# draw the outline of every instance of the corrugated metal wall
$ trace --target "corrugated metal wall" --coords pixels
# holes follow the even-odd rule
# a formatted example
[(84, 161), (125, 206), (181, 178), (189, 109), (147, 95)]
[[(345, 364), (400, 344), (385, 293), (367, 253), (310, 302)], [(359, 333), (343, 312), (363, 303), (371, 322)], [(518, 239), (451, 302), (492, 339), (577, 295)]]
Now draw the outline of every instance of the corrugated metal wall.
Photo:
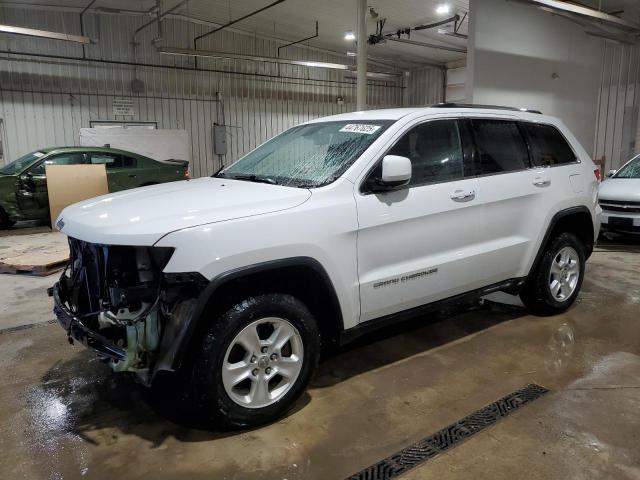
[(424, 106), (429, 105), (443, 101), (444, 96), (443, 91), (445, 80), (443, 70), (431, 67), (425, 67), (411, 71), (408, 84), (409, 92), (409, 106)]
[(636, 153), (640, 144), (640, 134), (638, 120), (640, 100), (640, 45), (617, 45), (605, 42), (603, 57), (603, 67), (601, 77), (601, 86), (598, 101), (598, 110), (594, 148), (594, 158), (599, 159), (605, 157), (606, 169), (617, 169)]
[[(133, 44), (133, 33), (148, 17), (101, 14), (86, 14), (85, 33), (97, 43), (85, 47), (86, 60), (82, 60), (82, 45), (50, 40), (4, 35), (0, 38), (0, 108), (5, 162), (27, 152), (46, 146), (79, 144), (79, 128), (89, 126), (90, 122), (116, 120), (157, 122), (158, 128), (175, 128), (189, 131), (192, 142), (192, 174), (197, 177), (210, 174), (286, 128), (312, 118), (355, 110), (355, 79), (346, 76), (344, 71), (223, 59), (198, 59), (198, 71), (193, 58), (158, 54), (151, 42), (157, 35), (155, 24), (140, 33)], [(79, 17), (76, 13), (0, 7), (0, 23), (71, 33), (80, 33)], [(279, 42), (224, 30), (204, 39), (197, 48), (272, 56), (276, 56)], [(177, 19), (166, 19), (163, 23), (163, 38), (159, 45), (192, 48), (192, 38), (212, 27)], [(400, 81), (369, 81), (368, 100), (371, 109), (402, 105), (403, 89)], [(413, 105), (432, 103), (441, 97), (442, 79), (437, 69), (423, 69), (415, 77), (417, 92), (411, 96)], [(296, 46), (283, 50), (282, 55), (290, 58), (344, 63), (346, 58)], [(227, 155), (213, 154), (212, 127), (215, 122), (227, 124)], [(113, 115), (112, 102), (115, 97), (133, 98), (135, 115), (126, 117)], [(142, 82), (143, 90), (134, 92), (131, 85), (135, 78)], [(14, 52), (38, 54), (33, 56), (18, 55)], [(428, 83), (435, 78), (436, 86)]]

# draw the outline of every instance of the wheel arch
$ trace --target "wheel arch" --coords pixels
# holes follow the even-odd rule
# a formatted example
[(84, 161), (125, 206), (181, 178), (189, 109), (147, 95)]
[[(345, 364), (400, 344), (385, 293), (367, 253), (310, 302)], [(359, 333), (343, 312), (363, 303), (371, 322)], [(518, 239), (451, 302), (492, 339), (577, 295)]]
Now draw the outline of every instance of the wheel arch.
[(341, 307), (333, 283), (323, 266), (316, 260), (310, 257), (294, 257), (263, 262), (239, 268), (220, 274), (211, 280), (198, 297), (196, 306), (188, 322), (185, 333), (180, 342), (174, 364), (174, 368), (179, 368), (189, 356), (190, 346), (201, 337), (201, 333), (208, 324), (208, 318), (213, 319), (246, 297), (266, 293), (279, 293), (290, 294), (301, 300), (316, 318), (323, 337), (323, 342), (333, 343), (338, 341), (340, 333), (344, 328)]
[(577, 236), (585, 245), (585, 258), (589, 258), (593, 251), (595, 240), (593, 219), (590, 210), (585, 206), (577, 206), (561, 210), (554, 215), (550, 221), (533, 263), (528, 273), (534, 272), (538, 266), (547, 247), (552, 240), (559, 234), (563, 232), (571, 233)]

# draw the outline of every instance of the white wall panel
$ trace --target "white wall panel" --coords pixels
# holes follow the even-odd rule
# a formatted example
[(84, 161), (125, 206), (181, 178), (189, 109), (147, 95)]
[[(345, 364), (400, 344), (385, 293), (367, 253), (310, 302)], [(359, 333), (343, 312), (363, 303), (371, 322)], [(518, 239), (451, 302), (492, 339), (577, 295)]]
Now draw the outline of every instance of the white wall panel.
[(588, 36), (582, 27), (562, 18), (524, 4), (502, 0), (484, 0), (470, 2), (470, 31), (467, 62), (467, 100), (473, 103), (532, 108), (562, 119), (588, 152), (593, 155), (593, 142), (597, 112), (596, 100), (599, 89), (603, 40)]
[(638, 119), (640, 99), (640, 47), (636, 45), (617, 45), (606, 43), (603, 55), (603, 68), (598, 103), (598, 111), (594, 149), (596, 158), (605, 158), (606, 169), (617, 169), (635, 154), (639, 153), (640, 135)]
[[(90, 121), (156, 121), (159, 128), (188, 130), (192, 142), (191, 167), (193, 176), (209, 175), (284, 129), (309, 119), (355, 109), (355, 79), (348, 77), (341, 71), (225, 59), (198, 59), (198, 71), (193, 58), (157, 54), (151, 42), (158, 35), (154, 25), (137, 35), (134, 53), (133, 32), (147, 17), (101, 14), (86, 14), (84, 31), (95, 42), (85, 47), (86, 60), (82, 60), (83, 50), (80, 45), (44, 39), (3, 35), (0, 39), (0, 117), (4, 124), (5, 162), (38, 148), (60, 145), (79, 145), (79, 128), (90, 126)], [(0, 6), (0, 23), (79, 34), (79, 19), (76, 13), (43, 11)], [(230, 31), (222, 31), (203, 40), (198, 48), (275, 56), (279, 43)], [(174, 19), (163, 21), (163, 46), (192, 47), (192, 39), (211, 27)], [(395, 81), (369, 81), (368, 98), (370, 108), (396, 107), (402, 104), (402, 84)], [(282, 57), (344, 63), (346, 58), (294, 45), (282, 51)], [(222, 122), (223, 109), (227, 135), (227, 155), (214, 155), (212, 142), (212, 128), (215, 121)], [(421, 73), (420, 88), (415, 97), (432, 104), (431, 97), (440, 97), (441, 77), (435, 86), (429, 84), (429, 73)], [(112, 102), (115, 97), (134, 98), (135, 116), (113, 115)], [(133, 92), (131, 82), (136, 78), (144, 82), (144, 92)], [(337, 97), (345, 98), (343, 104), (337, 105)], [(38, 54), (34, 56), (20, 55), (15, 52)], [(217, 101), (216, 92), (220, 92), (222, 101)]]

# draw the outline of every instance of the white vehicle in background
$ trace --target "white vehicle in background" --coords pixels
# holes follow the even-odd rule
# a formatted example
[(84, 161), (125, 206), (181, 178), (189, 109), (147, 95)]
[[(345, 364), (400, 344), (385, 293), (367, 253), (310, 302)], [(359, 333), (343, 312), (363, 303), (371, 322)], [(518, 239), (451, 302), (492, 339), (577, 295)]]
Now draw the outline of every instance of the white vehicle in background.
[(459, 301), (502, 291), (519, 295), (532, 313), (547, 315), (567, 310), (577, 297), (600, 224), (597, 194), (599, 171), (567, 127), (557, 118), (513, 108), (445, 104), (432, 107), (365, 111), (317, 119), (285, 131), (214, 176), (126, 191), (93, 199), (65, 208), (55, 225), (70, 238), (71, 264), (50, 292), (55, 297), (55, 312), (68, 337), (89, 346), (117, 372), (132, 372), (148, 386), (161, 371), (181, 372), (203, 418), (223, 427), (247, 427), (271, 421), (285, 413), (306, 388), (324, 346), (349, 341), (376, 328)]
[(607, 179), (599, 186), (599, 202), (602, 209), (602, 232), (614, 232), (640, 234), (640, 155), (636, 155), (618, 170), (611, 170), (607, 175)]

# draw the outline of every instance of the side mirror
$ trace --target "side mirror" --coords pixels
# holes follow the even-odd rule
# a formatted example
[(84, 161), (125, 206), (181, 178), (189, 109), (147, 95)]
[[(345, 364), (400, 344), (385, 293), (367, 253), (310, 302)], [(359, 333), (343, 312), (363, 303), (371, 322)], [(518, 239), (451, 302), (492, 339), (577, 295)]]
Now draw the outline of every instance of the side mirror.
[(393, 155), (388, 155), (383, 158), (381, 168), (381, 177), (373, 178), (370, 184), (371, 190), (376, 191), (388, 191), (408, 184), (411, 178), (412, 168), (410, 159), (401, 156)]
[(606, 177), (611, 177), (618, 171), (614, 169), (609, 170), (606, 174)]

